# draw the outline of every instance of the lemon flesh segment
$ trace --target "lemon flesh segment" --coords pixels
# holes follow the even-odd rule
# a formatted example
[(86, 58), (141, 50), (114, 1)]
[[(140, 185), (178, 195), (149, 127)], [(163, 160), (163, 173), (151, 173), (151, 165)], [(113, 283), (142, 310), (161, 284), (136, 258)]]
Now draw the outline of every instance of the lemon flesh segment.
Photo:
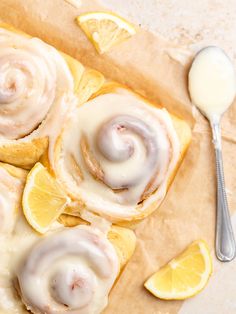
[(176, 258), (172, 260), (153, 275), (146, 281), (144, 285), (147, 290), (160, 299), (177, 300), (185, 299), (195, 295), (201, 291), (205, 287), (212, 272), (212, 260), (208, 246), (202, 239), (194, 242), (181, 254)]
[(83, 30), (96, 49), (99, 53), (103, 53), (107, 51), (112, 47), (126, 40), (136, 33), (136, 30), (134, 26), (124, 19), (112, 13), (104, 12), (93, 12), (89, 13), (83, 14), (77, 17), (77, 21), (82, 30)]
[(28, 174), (25, 187), (23, 194), (23, 211), (26, 218), (28, 222), (34, 229), (40, 233), (45, 233), (49, 229), (51, 225), (60, 215), (64, 210), (68, 202), (68, 198), (65, 193), (61, 188), (54, 178), (50, 175), (45, 167), (41, 163), (37, 163)]

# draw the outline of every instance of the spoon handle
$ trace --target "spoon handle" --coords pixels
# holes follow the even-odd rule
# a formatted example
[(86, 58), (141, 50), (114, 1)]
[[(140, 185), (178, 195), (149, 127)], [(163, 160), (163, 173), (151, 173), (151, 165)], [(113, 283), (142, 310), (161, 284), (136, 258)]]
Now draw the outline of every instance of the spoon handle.
[(235, 240), (230, 217), (225, 189), (224, 173), (222, 156), (221, 143), (221, 137), (220, 126), (219, 122), (211, 122), (212, 133), (213, 135), (213, 140), (215, 151), (216, 166), (217, 182), (217, 201), (216, 224), (216, 240), (215, 245), (216, 251), (216, 255), (219, 260), (223, 262), (227, 262), (233, 260), (236, 254), (236, 247)]

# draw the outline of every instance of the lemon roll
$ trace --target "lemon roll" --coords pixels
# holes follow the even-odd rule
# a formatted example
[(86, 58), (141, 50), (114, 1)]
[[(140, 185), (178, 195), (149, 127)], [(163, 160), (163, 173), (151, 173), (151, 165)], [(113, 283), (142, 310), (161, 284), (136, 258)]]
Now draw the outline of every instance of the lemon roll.
[(58, 313), (97, 314), (101, 312), (107, 304), (109, 292), (119, 272), (120, 267), (118, 257), (114, 248), (105, 235), (97, 229), (87, 226), (79, 226), (59, 232), (44, 239), (35, 244), (25, 259), (18, 271), (18, 276), (19, 288), (22, 299), (28, 310), (34, 313)]
[[(6, 164), (0, 163), (0, 239), (1, 243), (0, 250), (1, 257), (0, 264), (0, 313), (8, 314), (27, 313), (54, 313), (99, 314), (107, 304), (109, 292), (121, 270), (130, 259), (135, 249), (136, 238), (133, 231), (122, 227), (110, 226), (104, 231), (100, 223), (93, 221), (93, 225), (80, 225), (86, 223), (77, 217), (63, 215), (63, 218), (71, 219), (61, 219), (62, 224), (58, 223), (43, 237), (28, 224), (21, 208), (22, 194), (28, 171)], [(45, 177), (41, 178), (37, 182), (44, 182)], [(48, 192), (53, 192), (48, 185)], [(47, 210), (52, 210), (48, 205)], [(39, 203), (41, 194), (39, 192)], [(44, 193), (43, 188), (40, 192)]]
[(15, 31), (0, 27), (0, 160), (9, 163), (27, 168), (31, 167), (42, 155), (48, 145), (48, 138), (56, 134), (58, 128), (65, 118), (67, 110), (75, 103), (74, 88), (74, 79), (66, 60), (56, 49), (48, 45), (37, 38), (32, 38)]
[[(151, 105), (136, 94), (131, 92), (124, 88), (118, 87), (110, 90), (103, 87), (106, 92), (102, 92), (86, 103), (75, 110), (66, 124), (60, 137), (57, 142), (56, 153), (50, 160), (51, 166), (56, 176), (65, 187), (72, 199), (79, 200), (82, 207), (113, 221), (126, 221), (144, 217), (159, 205), (165, 196), (169, 180), (176, 168), (181, 156), (183, 148), (169, 113), (164, 109), (157, 108)], [(155, 208), (150, 208), (154, 201)]]

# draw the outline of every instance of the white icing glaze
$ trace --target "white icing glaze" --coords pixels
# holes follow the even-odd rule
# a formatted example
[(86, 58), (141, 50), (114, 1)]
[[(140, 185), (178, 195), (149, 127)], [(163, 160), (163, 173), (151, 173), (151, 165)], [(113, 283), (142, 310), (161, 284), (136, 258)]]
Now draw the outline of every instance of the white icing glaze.
[[(170, 117), (166, 110), (153, 107), (134, 94), (121, 89), (117, 93), (101, 95), (88, 102), (71, 113), (71, 118), (67, 122), (63, 133), (59, 156), (59, 160), (55, 163), (55, 157), (51, 155), (51, 164), (59, 178), (73, 197), (82, 199), (86, 205), (87, 209), (114, 220), (125, 219), (131, 219), (136, 215), (144, 211), (153, 200), (161, 201), (165, 195), (168, 176), (176, 165), (180, 151), (180, 145)], [(80, 146), (82, 136), (86, 137), (91, 150), (102, 170), (97, 180), (85, 162), (85, 157)], [(77, 177), (71, 163), (71, 155), (81, 169), (83, 179)], [(149, 184), (151, 185), (150, 192), (151, 196), (137, 206)]]
[(224, 52), (218, 47), (211, 46), (200, 51), (195, 58), (189, 73), (189, 89), (193, 103), (202, 111), (205, 116), (213, 122), (214, 120), (218, 121), (220, 117), (227, 109), (233, 101), (236, 91), (236, 77), (234, 68), (230, 60)]
[[(5, 168), (0, 167), (0, 244), (0, 289), (0, 313), (9, 314), (23, 314), (24, 310), (21, 302), (13, 286), (14, 269), (17, 264), (17, 260), (24, 251), (25, 245), (21, 243), (29, 242), (32, 237), (30, 234), (26, 234), (26, 230), (32, 234), (32, 230), (21, 217), (19, 205), (20, 203), (24, 180), (11, 176)], [(24, 227), (19, 230), (19, 226), (24, 226)]]
[(93, 213), (86, 210), (82, 210), (80, 215), (82, 219), (83, 219), (91, 224), (91, 226), (96, 228), (100, 230), (100, 231), (106, 235), (107, 235), (111, 228), (112, 224), (107, 219), (103, 218), (100, 216), (96, 215)]
[[(27, 313), (20, 298), (16, 291), (14, 284), (15, 277), (18, 272), (22, 285), (21, 285), (23, 296), (25, 284), (27, 290), (30, 286), (36, 295), (37, 301), (39, 296), (47, 295), (48, 291), (44, 285), (50, 276), (52, 287), (51, 285), (52, 298), (56, 300), (51, 302), (54, 307), (54, 302), (60, 301), (66, 303), (72, 308), (77, 308), (84, 307), (81, 311), (76, 310), (70, 312), (78, 314), (80, 313), (93, 314), (99, 313), (106, 304), (109, 291), (119, 271), (119, 265), (117, 256), (113, 247), (107, 239), (105, 234), (93, 227), (83, 226), (70, 230), (66, 230), (61, 226), (62, 232), (58, 232), (58, 228), (52, 231), (55, 235), (46, 234), (45, 239), (33, 230), (26, 221), (19, 207), (24, 184), (24, 180), (16, 178), (10, 175), (4, 168), (0, 167), (0, 196), (1, 202), (0, 213), (1, 217), (0, 240), (0, 253), (1, 257), (0, 262), (0, 313), (9, 314), (20, 314)], [(25, 260), (32, 264), (35, 262), (35, 283), (29, 280), (30, 275), (27, 271), (27, 264), (21, 264)], [(86, 284), (83, 289), (79, 287), (79, 281), (75, 282), (75, 288), (71, 292), (68, 286), (74, 279), (74, 276), (80, 276), (81, 282)], [(40, 273), (46, 262), (47, 271), (44, 278)], [(39, 280), (40, 277), (42, 284), (39, 290), (35, 289), (35, 285)], [(59, 252), (54, 251), (54, 245), (60, 244)], [(49, 253), (49, 257), (43, 258), (42, 252)], [(46, 313), (38, 309), (35, 309), (35, 313)], [(53, 268), (49, 267), (53, 258), (57, 259), (52, 262)], [(39, 257), (39, 262), (33, 259)], [(59, 260), (57, 258), (57, 252), (60, 256)], [(56, 305), (61, 309), (64, 306)]]
[(73, 94), (74, 85), (72, 75), (64, 59), (57, 50), (36, 38), (29, 38), (19, 34), (0, 28), (0, 143), (8, 143), (17, 139), (22, 139), (22, 141), (41, 136), (54, 134), (63, 120), (65, 113), (75, 101), (75, 97)]
[(14, 285), (16, 269), (22, 257), (26, 254), (33, 243), (38, 240), (39, 235), (35, 232), (32, 229), (25, 220), (25, 218), (19, 212), (14, 220), (15, 222), (15, 226), (13, 232), (7, 236), (1, 237), (1, 241), (0, 252), (1, 256), (0, 265), (0, 313), (9, 314), (22, 314), (27, 313), (19, 296)]
[(13, 231), (15, 221), (15, 217), (17, 213), (17, 208), (16, 204), (20, 197), (22, 189), (22, 183), (19, 179), (15, 178), (8, 173), (8, 171), (1, 167), (0, 168), (0, 234), (2, 235), (9, 234)]
[(74, 228), (68, 229), (50, 236), (38, 242), (31, 250), (28, 255), (23, 261), (22, 265), (18, 271), (18, 279), (22, 298), (28, 309), (35, 313), (50, 313), (99, 314), (107, 304), (108, 294), (119, 272), (119, 262), (115, 250), (104, 234), (97, 229), (87, 226), (80, 226)]

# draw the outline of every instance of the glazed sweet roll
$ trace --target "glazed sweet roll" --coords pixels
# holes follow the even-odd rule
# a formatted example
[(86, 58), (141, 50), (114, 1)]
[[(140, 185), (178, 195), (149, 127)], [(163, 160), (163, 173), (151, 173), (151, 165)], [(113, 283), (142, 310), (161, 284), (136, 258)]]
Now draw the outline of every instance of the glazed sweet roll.
[[(110, 289), (120, 270), (127, 263), (134, 251), (136, 238), (131, 230), (106, 224), (106, 228), (102, 228), (103, 224), (93, 222), (93, 226), (80, 226), (73, 228), (67, 228), (63, 226), (80, 225), (86, 222), (77, 217), (67, 216), (71, 219), (63, 219), (62, 224), (57, 223), (51, 231), (43, 237), (28, 224), (21, 209), (21, 198), (28, 171), (6, 164), (0, 163), (0, 256), (0, 313), (9, 314), (29, 313), (24, 306), (24, 302), (28, 309), (36, 313), (75, 313), (98, 314), (106, 304)], [(17, 273), (19, 280), (15, 277)]]
[(145, 217), (159, 205), (165, 196), (168, 185), (189, 143), (191, 135), (189, 127), (183, 120), (173, 117), (164, 109), (155, 107), (136, 94), (115, 84), (110, 83), (104, 86), (96, 96), (73, 112), (70, 119), (66, 124), (57, 142), (56, 154), (50, 156), (50, 165), (56, 176), (64, 186), (73, 200), (78, 200), (80, 208), (89, 210), (113, 221), (128, 221)]
[(37, 38), (32, 38), (19, 32), (0, 25), (0, 160), (6, 162), (28, 168), (32, 166), (41, 156), (48, 146), (48, 137), (57, 135), (57, 131), (64, 119), (69, 108), (77, 103), (78, 101), (74, 94), (74, 89), (81, 77), (83, 72), (83, 67), (79, 62), (60, 53), (55, 49)]
[(107, 304), (109, 292), (115, 281), (119, 273), (120, 265), (119, 259), (113, 246), (104, 233), (93, 227), (87, 226), (80, 226), (62, 231), (47, 237), (36, 244), (26, 257), (18, 271), (19, 291), (26, 308), (34, 313), (51, 313), (99, 314)]
[(20, 211), (21, 195), (26, 177), (27, 171), (5, 164), (0, 163), (0, 257), (0, 313), (8, 314), (23, 313), (23, 311), (19, 312), (15, 311), (16, 307), (20, 310), (22, 310), (21, 302), (15, 295), (15, 290), (12, 283), (13, 278), (12, 269), (12, 256), (17, 244), (13, 242), (13, 238), (15, 227), (19, 219)]

